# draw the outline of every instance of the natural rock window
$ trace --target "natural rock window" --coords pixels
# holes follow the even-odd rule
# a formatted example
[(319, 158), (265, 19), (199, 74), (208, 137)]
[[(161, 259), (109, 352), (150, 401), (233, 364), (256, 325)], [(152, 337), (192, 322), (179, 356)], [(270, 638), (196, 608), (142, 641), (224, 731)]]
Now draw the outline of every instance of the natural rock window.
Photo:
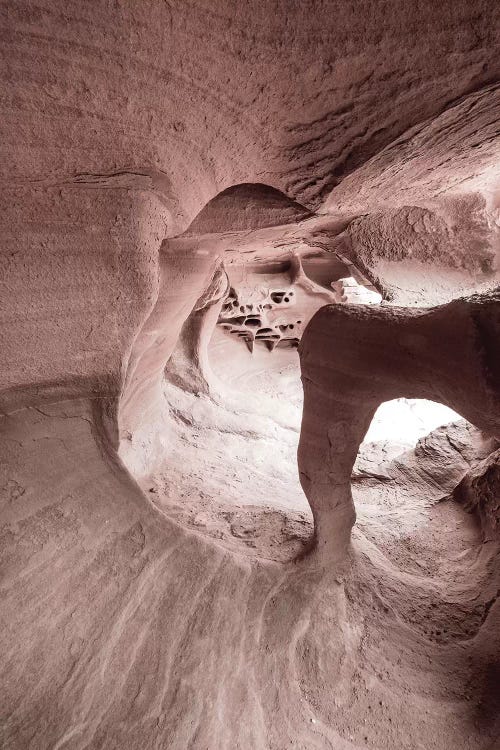
[(498, 750), (500, 733), (500, 127), (500, 24), (495, 0), (420, 1), (146, 0), (7, 0), (0, 7), (0, 163), (2, 171), (0, 204), (0, 747), (17, 750)]

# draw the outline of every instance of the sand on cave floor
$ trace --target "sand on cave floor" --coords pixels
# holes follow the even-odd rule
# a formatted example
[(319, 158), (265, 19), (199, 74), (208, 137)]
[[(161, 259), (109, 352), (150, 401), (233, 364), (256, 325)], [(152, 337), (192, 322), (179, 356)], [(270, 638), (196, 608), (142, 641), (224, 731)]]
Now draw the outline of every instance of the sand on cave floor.
[[(471, 680), (483, 669), (480, 655), (489, 650), (483, 638), (471, 649), (488, 615), (488, 601), (499, 580), (491, 566), (495, 551), (484, 546), (478, 521), (449, 498), (431, 501), (420, 481), (405, 486), (368, 475), (352, 482), (357, 515), (349, 556), (342, 570), (324, 573), (333, 586), (342, 586), (349, 611), (348, 640), (357, 656), (353, 687), (356, 707), (344, 705), (339, 683), (333, 705), (319, 690), (308, 692), (305, 699), (324, 720), (341, 727), (348, 741), (365, 737), (377, 735), (381, 748), (388, 741), (386, 732), (398, 731), (399, 719), (388, 712), (384, 684), (408, 685), (408, 673), (416, 677), (421, 695), (448, 695), (437, 699), (444, 716), (418, 716), (420, 744), (407, 747), (433, 748), (431, 724), (448, 725), (454, 715), (453, 741), (457, 747), (478, 747), (478, 731), (488, 743), (495, 734), (497, 701), (488, 694), (487, 701), (468, 705)], [(260, 393), (261, 413), (243, 416), (232, 411), (229, 398), (224, 406), (206, 397), (191, 396), (167, 385), (165, 393), (170, 405), (173, 426), (164, 467), (141, 481), (143, 489), (158, 511), (247, 562), (256, 570), (276, 564), (292, 577), (308, 570), (307, 548), (312, 534), (312, 517), (298, 480), (295, 455), (298, 438), (298, 425), (288, 424), (279, 406), (265, 418), (265, 393)], [(394, 452), (408, 447), (388, 441), (362, 445), (359, 459), (389, 461)], [(399, 657), (385, 641), (394, 630), (402, 645)], [(331, 634), (327, 653), (337, 655), (335, 635)], [(402, 402), (402, 412), (417, 411), (414, 404)], [(316, 667), (312, 684), (320, 684), (322, 672)], [(312, 654), (298, 654), (302, 664), (307, 665)], [(464, 727), (480, 722), (468, 736), (464, 735)], [(468, 651), (479, 655), (462, 665)], [(324, 580), (318, 588), (318, 596), (328, 589)], [(362, 716), (366, 732), (356, 722), (355, 716)], [(461, 713), (461, 729), (455, 721), (459, 705)], [(390, 665), (381, 655), (391, 650)], [(428, 737), (421, 723), (429, 725)]]
[[(364, 528), (360, 522), (369, 498), (358, 499), (359, 521), (348, 559), (342, 569), (318, 569), (307, 556), (296, 563), (273, 562), (235, 537), (233, 552), (208, 534), (174, 524), (167, 504), (150, 505), (155, 493), (140, 494), (121, 463), (111, 465), (93, 436), (92, 404), (69, 402), (21, 411), (5, 420), (8, 436), (3, 446), (13, 465), (21, 467), (18, 478), (24, 494), (12, 493), (11, 514), (25, 514), (35, 483), (42, 481), (42, 503), (6, 532), (20, 540), (15, 549), (7, 547), (5, 592), (8, 630), (2, 632), (4, 653), (23, 657), (8, 661), (5, 685), (14, 709), (7, 725), (9, 747), (57, 747), (63, 737), (76, 747), (254, 748), (280, 750), (285, 747), (349, 750), (390, 748), (396, 750), (494, 750), (500, 708), (495, 690), (496, 625), (491, 604), (500, 584), (487, 562), (495, 559), (493, 545), (476, 546), (473, 530), (449, 517), (441, 530), (438, 515), (452, 504), (437, 504), (435, 520), (414, 500), (420, 511), (396, 510), (401, 498), (388, 495), (375, 512), (387, 536), (368, 518)], [(441, 559), (441, 577), (424, 539), (429, 528)], [(37, 711), (48, 718), (34, 734), (31, 716)], [(416, 561), (429, 563), (429, 570), (415, 568)], [(207, 437), (200, 427), (200, 444)], [(104, 493), (95, 489), (104, 480)], [(44, 667), (34, 674), (32, 664)]]
[[(299, 482), (296, 454), (299, 436), (302, 400), (299, 370), (288, 353), (273, 360), (273, 369), (264, 366), (271, 356), (264, 350), (259, 357), (248, 355), (254, 369), (248, 368), (244, 382), (236, 369), (226, 368), (221, 391), (213, 398), (189, 394), (169, 384), (165, 385), (165, 398), (169, 405), (168, 427), (163, 460), (153, 473), (140, 477), (141, 487), (156, 507), (182, 525), (209, 537), (228, 549), (255, 557), (283, 562), (293, 560), (307, 549), (313, 533), (312, 514)], [(449, 408), (430, 402), (400, 399), (381, 405), (360, 449), (357, 465), (372, 467), (374, 476), (358, 476), (353, 484), (353, 495), (358, 517), (353, 538), (365, 538), (378, 547), (395, 564), (415, 574), (440, 576), (444, 572), (456, 576), (477, 552), (481, 537), (475, 519), (450, 500), (439, 503), (430, 502), (422, 485), (400, 487), (401, 483), (376, 480), (378, 468), (414, 446), (418, 439), (440, 424), (457, 416)]]

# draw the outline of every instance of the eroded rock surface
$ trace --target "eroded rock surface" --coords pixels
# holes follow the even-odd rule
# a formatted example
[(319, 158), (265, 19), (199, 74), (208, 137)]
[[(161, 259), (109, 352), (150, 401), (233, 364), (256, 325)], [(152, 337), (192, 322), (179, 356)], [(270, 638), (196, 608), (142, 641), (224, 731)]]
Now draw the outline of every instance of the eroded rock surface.
[(462, 480), (455, 490), (454, 495), (455, 499), (462, 503), (470, 511), (476, 511), (481, 519), (487, 540), (497, 541), (500, 522), (500, 451), (497, 450), (484, 459), (480, 464), (472, 468)]
[(312, 320), (301, 344), (301, 362), (304, 391), (304, 410), (299, 451), (299, 465), (301, 482), (313, 510), (319, 549), (335, 559), (345, 554), (355, 516), (351, 496), (350, 479), (360, 444), (380, 403), (402, 395), (441, 401), (463, 415), (489, 435), (500, 436), (500, 351), (497, 346), (500, 333), (500, 297), (497, 293), (488, 296), (457, 300), (447, 305), (429, 310), (336, 305), (323, 307)]
[[(393, 0), (270, 2), (18, 0), (1, 4), (0, 449), (1, 685), (0, 744), (7, 750), (285, 750), (495, 750), (499, 737), (500, 589), (498, 523), (499, 317), (499, 5), (485, 0), (403, 3)], [(456, 409), (470, 423), (440, 428), (404, 454), (392, 444), (357, 450), (378, 403), (402, 395), (433, 398)], [(299, 457), (302, 493), (296, 456), (303, 407), (297, 348), (256, 344), (252, 353), (236, 338), (273, 344), (301, 340), (305, 403)], [(351, 278), (383, 299), (378, 305), (362, 306), (342, 280)]]

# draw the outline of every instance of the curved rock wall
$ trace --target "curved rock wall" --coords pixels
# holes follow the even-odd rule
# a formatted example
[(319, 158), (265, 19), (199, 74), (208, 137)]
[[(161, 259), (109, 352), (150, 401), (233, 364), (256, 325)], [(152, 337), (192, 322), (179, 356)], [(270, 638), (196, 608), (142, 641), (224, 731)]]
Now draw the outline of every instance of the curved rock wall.
[[(500, 65), (498, 4), (476, 0), (457, 0), (452, 9), (430, 0), (403, 4), (396, 0), (324, 2), (208, 2), (19, 0), (0, 5), (1, 102), (0, 445), (2, 746), (14, 750), (129, 748), (281, 750), (286, 747), (349, 750), (362, 748), (483, 750), (494, 747), (500, 733), (497, 676), (499, 618), (494, 457), (472, 470), (459, 487), (464, 506), (482, 513), (489, 543), (457, 502), (437, 509), (413, 487), (372, 486), (357, 477), (355, 502), (365, 512), (349, 546), (353, 516), (350, 477), (358, 446), (378, 402), (404, 391), (445, 401), (488, 432), (498, 432), (498, 291), (430, 311), (394, 308), (388, 303), (429, 305), (498, 286), (497, 126)], [(374, 285), (386, 298), (380, 309), (336, 305), (319, 311), (305, 331), (302, 349), (305, 401), (300, 458), (302, 482), (314, 512), (318, 540), (331, 548), (322, 558), (303, 549), (311, 527), (308, 515), (275, 510), (269, 538), (286, 526), (288, 549), (304, 551), (292, 560), (225, 544), (219, 527), (211, 537), (200, 522), (186, 529), (157, 494), (164, 485), (181, 511), (211, 499), (237, 498), (228, 516), (236, 538), (248, 538), (248, 500), (257, 484), (271, 504), (279, 493), (304, 499), (292, 481), (281, 482), (273, 458), (287, 458), (293, 444), (285, 399), (275, 400), (263, 417), (259, 392), (252, 397), (212, 390), (208, 341), (224, 291), (225, 274), (248, 262), (284, 262), (292, 254), (304, 265), (314, 256)], [(323, 302), (331, 297), (318, 270), (318, 280), (300, 282)], [(148, 488), (145, 483), (158, 467), (166, 474)], [(167, 469), (175, 438), (176, 464)]]

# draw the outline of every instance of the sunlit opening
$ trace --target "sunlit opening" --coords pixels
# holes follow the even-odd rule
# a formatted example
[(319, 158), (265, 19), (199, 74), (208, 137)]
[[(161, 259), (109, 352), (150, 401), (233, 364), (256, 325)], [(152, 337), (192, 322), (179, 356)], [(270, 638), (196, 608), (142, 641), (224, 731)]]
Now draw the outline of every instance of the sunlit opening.
[(382, 403), (376, 412), (365, 438), (364, 443), (386, 441), (409, 447), (415, 446), (419, 439), (425, 436), (438, 427), (460, 419), (460, 415), (445, 405), (428, 400), (400, 398)]

